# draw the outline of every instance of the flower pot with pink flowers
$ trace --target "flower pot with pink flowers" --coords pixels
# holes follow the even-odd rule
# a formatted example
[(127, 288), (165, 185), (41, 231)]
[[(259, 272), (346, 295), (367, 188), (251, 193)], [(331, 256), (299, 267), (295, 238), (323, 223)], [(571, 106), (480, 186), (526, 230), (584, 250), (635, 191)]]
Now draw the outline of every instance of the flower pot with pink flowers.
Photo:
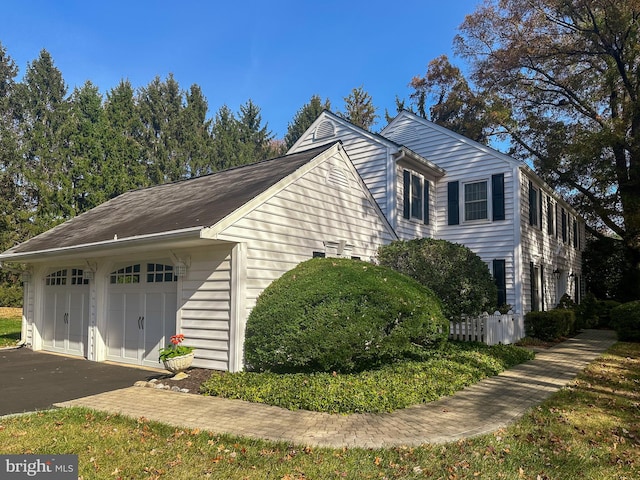
[(191, 366), (194, 356), (194, 347), (188, 346), (182, 344), (185, 338), (184, 334), (176, 334), (171, 337), (170, 342), (171, 342), (167, 347), (160, 349), (159, 359), (164, 365), (165, 369), (175, 374), (183, 372)]

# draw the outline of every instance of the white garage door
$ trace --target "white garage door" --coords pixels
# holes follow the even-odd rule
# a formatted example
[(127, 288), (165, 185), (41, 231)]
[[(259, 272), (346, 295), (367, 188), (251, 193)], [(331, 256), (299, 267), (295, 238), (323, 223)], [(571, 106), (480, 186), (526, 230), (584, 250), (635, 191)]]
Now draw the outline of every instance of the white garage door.
[(177, 278), (173, 270), (173, 266), (161, 263), (135, 263), (115, 270), (110, 274), (109, 281), (108, 309), (106, 339), (108, 360), (157, 367), (161, 366), (158, 361), (159, 350), (168, 343), (171, 335), (175, 334), (177, 302)]
[(62, 268), (50, 274), (45, 277), (44, 297), (44, 322), (42, 336), (44, 350), (52, 351), (86, 357), (88, 333), (89, 307), (89, 280), (83, 277), (83, 270), (74, 268)]

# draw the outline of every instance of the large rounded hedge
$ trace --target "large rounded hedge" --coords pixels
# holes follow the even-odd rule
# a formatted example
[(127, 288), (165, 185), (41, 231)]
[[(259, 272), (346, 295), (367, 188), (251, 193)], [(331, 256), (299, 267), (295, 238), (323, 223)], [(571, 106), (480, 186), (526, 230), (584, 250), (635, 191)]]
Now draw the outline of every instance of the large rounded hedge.
[(372, 368), (406, 358), (414, 358), (424, 352), (424, 347), (436, 347), (448, 338), (448, 323), (442, 314), (439, 300), (430, 290), (412, 279), (390, 269), (355, 260), (326, 258), (317, 258), (302, 263), (272, 283), (260, 296), (248, 319), (245, 340), (245, 363), (248, 370), (285, 373), (322, 371), (352, 372)]
[(478, 315), (484, 311), (493, 312), (497, 307), (497, 289), (493, 278), (485, 262), (476, 254), (467, 247), (444, 240), (423, 238), (409, 241), (396, 241), (379, 248), (378, 255), (380, 264), (394, 269), (415, 279), (435, 292), (441, 300), (445, 316), (450, 319), (458, 319), (463, 315)]

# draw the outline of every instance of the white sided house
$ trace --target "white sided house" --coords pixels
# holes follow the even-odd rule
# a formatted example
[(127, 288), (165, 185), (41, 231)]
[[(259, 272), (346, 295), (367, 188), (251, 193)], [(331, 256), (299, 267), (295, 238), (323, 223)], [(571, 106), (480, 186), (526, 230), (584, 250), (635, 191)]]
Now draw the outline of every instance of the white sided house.
[(274, 280), (303, 261), (319, 255), (373, 259), (378, 247), (398, 237), (359, 175), (341, 143), (324, 141), (322, 146), (270, 160), (192, 179), (128, 192), (0, 254), (0, 261), (26, 264), (22, 341), (34, 349), (70, 354), (96, 361), (109, 361), (158, 367), (158, 352), (176, 332), (183, 333), (196, 351), (194, 366), (231, 371), (242, 370), (245, 322), (260, 293)]
[(498, 287), (498, 305), (508, 305), (520, 316), (531, 310), (545, 310), (555, 307), (563, 294), (567, 293), (576, 301), (580, 300), (583, 285), (581, 269), (581, 253), (584, 242), (584, 222), (570, 206), (535, 174), (526, 164), (408, 112), (402, 112), (379, 134), (372, 134), (325, 110), (288, 152), (297, 152), (340, 139), (362, 178), (400, 238), (404, 240), (426, 237), (446, 240), (467, 246), (487, 263)]

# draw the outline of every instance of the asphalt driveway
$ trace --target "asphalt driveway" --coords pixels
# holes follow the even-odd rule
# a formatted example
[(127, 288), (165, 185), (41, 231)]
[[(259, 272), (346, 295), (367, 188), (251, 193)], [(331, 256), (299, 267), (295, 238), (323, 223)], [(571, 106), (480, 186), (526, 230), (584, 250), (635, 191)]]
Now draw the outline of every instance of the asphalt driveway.
[(137, 368), (102, 363), (41, 352), (35, 352), (26, 348), (0, 350), (0, 415), (46, 409), (57, 403), (131, 386), (138, 380), (147, 380), (159, 376), (158, 372)]

